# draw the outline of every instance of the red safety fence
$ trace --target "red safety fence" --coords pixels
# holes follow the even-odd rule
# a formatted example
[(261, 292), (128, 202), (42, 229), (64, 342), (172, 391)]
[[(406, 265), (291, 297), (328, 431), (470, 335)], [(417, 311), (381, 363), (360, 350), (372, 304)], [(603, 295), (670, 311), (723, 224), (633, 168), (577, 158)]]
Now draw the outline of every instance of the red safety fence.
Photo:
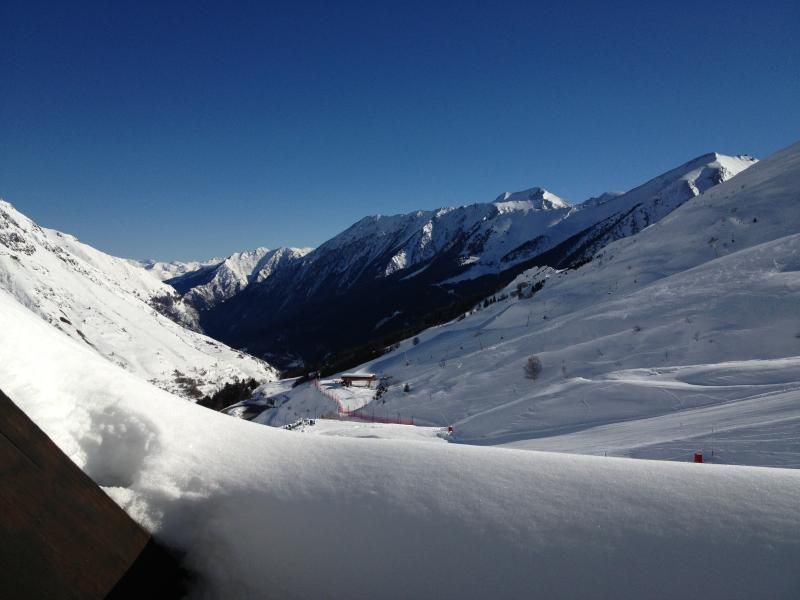
[(367, 422), (390, 424), (414, 425), (414, 419), (399, 416), (395, 417), (375, 415), (374, 412), (366, 411), (362, 409), (347, 410), (342, 403), (340, 398), (332, 392), (322, 387), (319, 379), (313, 379), (313, 386), (323, 395), (334, 402), (337, 407), (337, 413), (329, 413), (318, 417), (324, 419), (355, 420)]

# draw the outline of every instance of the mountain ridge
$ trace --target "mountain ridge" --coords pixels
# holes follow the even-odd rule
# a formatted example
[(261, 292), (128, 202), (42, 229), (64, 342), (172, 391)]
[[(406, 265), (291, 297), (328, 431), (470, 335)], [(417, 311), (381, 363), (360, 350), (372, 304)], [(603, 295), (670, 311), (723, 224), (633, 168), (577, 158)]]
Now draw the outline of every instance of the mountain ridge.
[(800, 425), (800, 334), (797, 309), (800, 299), (800, 142), (765, 159), (735, 178), (712, 187), (637, 234), (608, 243), (589, 262), (574, 268), (535, 267), (522, 272), (500, 292), (445, 323), (405, 338), (383, 354), (348, 369), (378, 374), (389, 386), (377, 401), (371, 393), (360, 396), (337, 383), (337, 377), (324, 378), (317, 388), (307, 384), (271, 394), (279, 401), (254, 419), (269, 426), (336, 409), (329, 397), (337, 394), (362, 414), (396, 422), (413, 419), (416, 424), (454, 428), (448, 440), (473, 445), (496, 445), (533, 450), (688, 461), (698, 451), (712, 462), (800, 468), (800, 453), (795, 443)]
[[(364, 343), (378, 336), (388, 339), (432, 314), (451, 311), (472, 300), (479, 300), (526, 268), (547, 265), (561, 268), (587, 261), (603, 245), (635, 233), (664, 217), (684, 202), (757, 162), (751, 157), (708, 153), (678, 166), (622, 194), (608, 194), (599, 202), (571, 205), (540, 187), (500, 195), (501, 201), (389, 215), (366, 216), (320, 246), (274, 272), (267, 280), (248, 285), (221, 303), (210, 305), (196, 304), (203, 327), (215, 337), (265, 357), (278, 350), (314, 362), (334, 351)], [(542, 208), (537, 208), (530, 196), (542, 199)]]

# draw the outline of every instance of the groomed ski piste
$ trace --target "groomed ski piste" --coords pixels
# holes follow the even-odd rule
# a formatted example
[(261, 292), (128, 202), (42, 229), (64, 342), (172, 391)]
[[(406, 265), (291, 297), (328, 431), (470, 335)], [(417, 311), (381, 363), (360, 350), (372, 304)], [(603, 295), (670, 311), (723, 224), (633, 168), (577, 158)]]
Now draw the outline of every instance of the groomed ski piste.
[[(691, 201), (643, 233), (608, 247), (578, 272), (528, 272), (532, 282), (547, 276), (545, 287), (531, 298), (500, 300), (452, 324), (427, 330), (361, 370), (392, 375), (394, 384), (378, 406), (432, 427), (333, 422), (290, 431), (217, 414), (160, 389), (49, 324), (7, 292), (0, 289), (0, 387), (94, 480), (137, 521), (180, 552), (195, 575), (192, 597), (381, 598), (797, 598), (800, 590), (800, 469), (686, 463), (675, 444), (694, 450), (711, 423), (720, 462), (735, 462), (721, 445), (750, 444), (739, 460), (776, 464), (758, 440), (763, 438), (790, 465), (800, 416), (798, 312), (800, 289), (800, 145), (795, 145)], [(311, 386), (271, 383), (271, 394), (286, 395), (272, 415), (331, 404)], [(524, 376), (526, 360), (537, 355), (543, 368), (534, 378)], [(447, 423), (454, 426), (453, 443), (437, 435)], [(676, 460), (633, 460), (614, 453)]]

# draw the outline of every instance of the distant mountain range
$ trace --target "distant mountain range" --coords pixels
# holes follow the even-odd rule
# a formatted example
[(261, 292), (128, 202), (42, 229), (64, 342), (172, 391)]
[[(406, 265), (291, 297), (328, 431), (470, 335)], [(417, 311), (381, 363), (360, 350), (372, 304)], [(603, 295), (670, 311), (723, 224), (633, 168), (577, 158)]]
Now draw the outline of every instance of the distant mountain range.
[(317, 248), (260, 248), (217, 259), (185, 263), (141, 262), (111, 257), (57, 231), (41, 228), (5, 202), (0, 203), (0, 287), (58, 328), (89, 345), (108, 358), (170, 390), (193, 397), (237, 378), (274, 379), (278, 374), (267, 362), (284, 369), (301, 365), (332, 368), (364, 360), (394, 342), (424, 328), (454, 318), (534, 265), (567, 269), (584, 263), (608, 243), (634, 234), (656, 222), (688, 200), (755, 164), (753, 157), (706, 154), (624, 193), (607, 193), (575, 205), (540, 187), (501, 195), (493, 202), (395, 215), (366, 217)]
[(452, 317), (462, 309), (497, 290), (523, 270), (535, 265), (565, 268), (582, 264), (607, 243), (634, 234), (654, 223), (691, 198), (732, 177), (756, 162), (751, 156), (702, 155), (625, 193), (607, 193), (575, 205), (540, 187), (500, 195), (494, 202), (389, 216), (368, 216), (314, 250), (286, 248), (239, 253), (165, 280), (198, 312), (201, 327), (214, 337), (286, 367), (299, 362), (318, 364), (337, 352), (367, 344), (381, 345), (422, 327)]

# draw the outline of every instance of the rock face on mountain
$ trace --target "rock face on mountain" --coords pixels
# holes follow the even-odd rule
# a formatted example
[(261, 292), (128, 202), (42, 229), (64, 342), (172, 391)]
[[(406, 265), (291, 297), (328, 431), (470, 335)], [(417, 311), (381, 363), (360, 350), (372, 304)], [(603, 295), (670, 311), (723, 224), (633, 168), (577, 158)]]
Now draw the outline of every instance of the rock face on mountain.
[(241, 273), (222, 264), (201, 269), (170, 281), (199, 311), (202, 327), (212, 336), (285, 365), (297, 359), (317, 362), (329, 353), (382, 338), (388, 339), (420, 325), (454, 316), (458, 309), (492, 292), (526, 268), (537, 265), (565, 268), (584, 263), (606, 243), (637, 233), (692, 198), (757, 162), (750, 156), (728, 156), (712, 153), (694, 159), (623, 194), (607, 193), (575, 206), (541, 187), (501, 194), (495, 202), (397, 215), (366, 217), (311, 252), (283, 249), (269, 253), (257, 250), (250, 263), (270, 266), (265, 276), (253, 276), (261, 266)]
[(276, 379), (277, 372), (267, 363), (226, 346), (193, 330), (199, 329), (197, 311), (172, 288), (132, 261), (107, 255), (66, 234), (41, 227), (17, 211), (8, 202), (0, 201), (0, 293), (8, 294), (65, 334), (86, 344), (102, 356), (170, 391), (192, 398), (211, 392), (221, 385), (239, 378), (255, 378), (261, 382)]

